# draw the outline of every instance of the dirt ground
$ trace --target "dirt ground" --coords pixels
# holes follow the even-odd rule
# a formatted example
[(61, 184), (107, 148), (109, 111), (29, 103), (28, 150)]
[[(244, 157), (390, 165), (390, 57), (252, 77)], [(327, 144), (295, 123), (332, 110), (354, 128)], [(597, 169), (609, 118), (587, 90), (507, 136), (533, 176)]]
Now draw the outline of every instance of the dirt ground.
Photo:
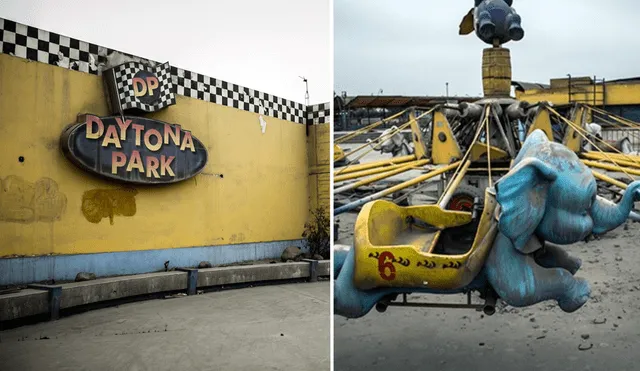
[[(403, 370), (541, 370), (640, 370), (640, 260), (640, 223), (629, 222), (627, 231), (622, 226), (597, 240), (566, 246), (567, 251), (583, 260), (583, 266), (577, 275), (588, 279), (592, 287), (592, 296), (588, 303), (577, 312), (570, 314), (562, 312), (555, 302), (546, 302), (527, 308), (512, 308), (500, 303), (496, 314), (489, 317), (473, 310), (461, 309), (390, 308), (384, 313), (373, 311), (361, 319), (351, 320), (335, 316), (335, 370), (388, 370), (401, 366)], [(338, 243), (352, 245), (352, 232), (356, 214), (348, 213), (337, 216), (339, 227)], [(466, 297), (460, 296), (413, 295), (410, 300), (463, 303)]]
[(116, 371), (199, 370), (235, 370), (239, 371), (272, 370), (324, 371), (330, 369), (329, 283), (321, 282), (265, 286), (223, 291), (163, 300), (152, 300), (130, 303), (62, 318), (57, 321), (38, 323), (0, 332), (0, 371), (50, 371), (112, 370)]

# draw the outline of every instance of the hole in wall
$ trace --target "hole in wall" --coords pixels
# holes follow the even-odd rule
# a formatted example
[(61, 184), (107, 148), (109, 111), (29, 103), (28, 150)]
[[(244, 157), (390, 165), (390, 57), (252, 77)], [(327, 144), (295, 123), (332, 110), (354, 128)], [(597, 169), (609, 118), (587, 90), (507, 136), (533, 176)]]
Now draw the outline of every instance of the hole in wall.
[(19, 156), (18, 161), (21, 163), (23, 163), (25, 159), (24, 156)]

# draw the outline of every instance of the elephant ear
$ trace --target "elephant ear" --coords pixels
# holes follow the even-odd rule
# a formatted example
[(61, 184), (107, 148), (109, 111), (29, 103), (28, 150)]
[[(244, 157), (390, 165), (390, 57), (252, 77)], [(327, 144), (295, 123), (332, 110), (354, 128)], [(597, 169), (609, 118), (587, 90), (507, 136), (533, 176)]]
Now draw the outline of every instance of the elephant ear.
[[(463, 19), (460, 24), (459, 27), (459, 34), (462, 35), (466, 35), (470, 34), (474, 31), (475, 27), (474, 22), (474, 13), (475, 9), (473, 8), (472, 8)], [(478, 6), (478, 1), (476, 1), (476, 6)]]
[(550, 185), (557, 177), (556, 170), (538, 159), (534, 158), (525, 158), (496, 183), (496, 198), (501, 208), (501, 213), (499, 217), (499, 231), (510, 239), (516, 249), (524, 253), (530, 253), (527, 248), (527, 243), (541, 221), (545, 211), (548, 190)]

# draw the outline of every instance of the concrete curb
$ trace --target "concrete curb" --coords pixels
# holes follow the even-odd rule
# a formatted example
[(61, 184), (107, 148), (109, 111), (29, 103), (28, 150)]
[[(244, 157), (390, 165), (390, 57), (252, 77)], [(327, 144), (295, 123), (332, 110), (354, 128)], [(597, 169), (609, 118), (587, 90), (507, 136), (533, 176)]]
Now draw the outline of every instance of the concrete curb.
[[(188, 291), (190, 287), (189, 271), (173, 271), (165, 272), (103, 278), (90, 281), (69, 283), (52, 286), (42, 286), (38, 289), (28, 288), (19, 292), (0, 296), (0, 322), (51, 313), (53, 320), (57, 317), (52, 313), (58, 309), (65, 309), (95, 303), (163, 292)], [(195, 280), (197, 288), (201, 288), (237, 284), (245, 284), (253, 282), (273, 281), (308, 278), (313, 281), (314, 277), (330, 275), (330, 261), (320, 261), (310, 260), (305, 262), (265, 264), (193, 270), (197, 276)], [(54, 308), (50, 303), (50, 294), (46, 291), (61, 286), (61, 292), (59, 300), (59, 308)], [(195, 288), (191, 287), (191, 292), (195, 292)]]

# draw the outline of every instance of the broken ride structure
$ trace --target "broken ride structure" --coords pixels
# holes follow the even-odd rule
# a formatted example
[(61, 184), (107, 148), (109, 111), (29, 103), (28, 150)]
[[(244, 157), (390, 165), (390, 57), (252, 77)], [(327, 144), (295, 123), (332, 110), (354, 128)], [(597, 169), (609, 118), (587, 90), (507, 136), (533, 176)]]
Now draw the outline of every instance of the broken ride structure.
[[(462, 35), (475, 32), (481, 40), (492, 45), (483, 52), (483, 84), (485, 97), (475, 102), (411, 108), (409, 121), (346, 154), (335, 150), (334, 159), (343, 163), (334, 170), (335, 198), (363, 187), (411, 170), (422, 170), (423, 174), (340, 204), (334, 211), (335, 215), (361, 208), (355, 223), (353, 247), (338, 245), (334, 251), (335, 313), (349, 317), (360, 317), (373, 308), (383, 311), (389, 306), (435, 306), (477, 308), (493, 315), (497, 298), (517, 307), (528, 306), (546, 300), (555, 300), (563, 311), (574, 312), (589, 299), (590, 288), (586, 279), (574, 277), (582, 261), (569, 255), (560, 247), (603, 234), (638, 216), (633, 210), (634, 202), (639, 200), (640, 157), (594, 133), (589, 122), (598, 114), (634, 130), (629, 132), (637, 135), (638, 124), (584, 103), (561, 107), (543, 101), (534, 103), (516, 100), (510, 96), (511, 80), (510, 51), (501, 46), (508, 42), (521, 40), (524, 36), (519, 17), (511, 7), (512, 1), (496, 0), (478, 1), (459, 27)], [(407, 127), (411, 129), (413, 152), (370, 163), (354, 163)], [(409, 303), (407, 293), (468, 294), (468, 304)], [(398, 202), (435, 179), (442, 183), (435, 202), (401, 207)], [(373, 129), (398, 114), (338, 139), (337, 146), (347, 138)], [(471, 304), (471, 294), (475, 290), (484, 300), (484, 304)], [(426, 128), (417, 124), (424, 116), (430, 118)]]

